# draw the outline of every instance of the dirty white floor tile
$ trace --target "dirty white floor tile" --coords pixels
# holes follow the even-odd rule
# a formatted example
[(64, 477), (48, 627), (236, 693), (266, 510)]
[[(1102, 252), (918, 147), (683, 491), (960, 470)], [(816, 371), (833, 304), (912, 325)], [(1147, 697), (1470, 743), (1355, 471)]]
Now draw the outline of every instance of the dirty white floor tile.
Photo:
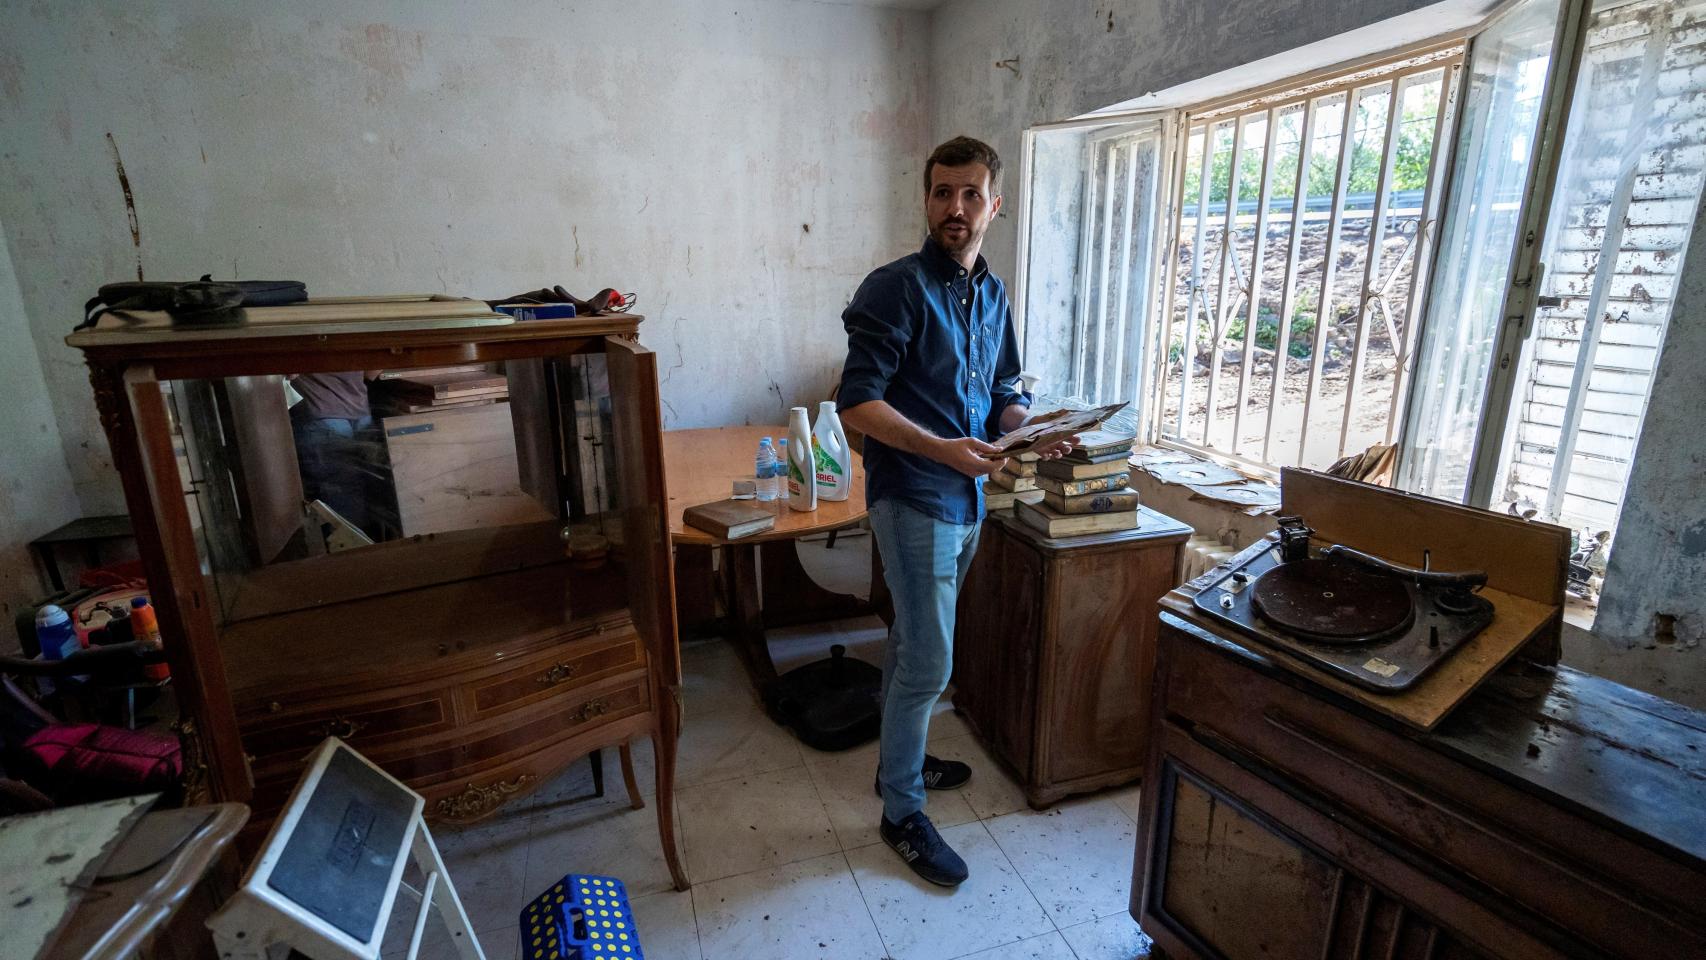
[(1127, 909), (1136, 834), (1132, 820), (1109, 798), (1062, 803), (1045, 812), (1025, 811), (986, 821), (990, 833), (1060, 928), (1122, 912)]
[[(440, 825), (430, 829), (446, 866), (446, 870), (463, 904), (473, 930), (480, 932), (517, 926), (520, 909), (540, 891), (529, 888), (527, 873), (530, 853), (530, 817), (511, 816), (459, 829)], [(403, 907), (404, 895), (400, 895), (399, 908), (404, 912), (412, 912), (415, 899), (407, 896), (409, 906)], [(398, 919), (394, 910), (393, 923)]]
[[(832, 755), (834, 759), (808, 764), (808, 769), (828, 813), (841, 848), (849, 850), (879, 842), (881, 838), (878, 829), (883, 807), (882, 802), (873, 789), (876, 761), (874, 754)], [(958, 791), (928, 791), (925, 811), (939, 829), (973, 821), (977, 816)]]
[(1003, 767), (974, 736), (958, 736), (929, 743), (929, 752), (939, 758), (957, 760), (970, 764), (973, 769), (972, 778), (959, 792), (980, 819), (988, 819), (1028, 808), (1023, 791)]
[(972, 731), (963, 717), (955, 712), (951, 701), (952, 688), (937, 702), (933, 710), (926, 740), (932, 747), (940, 741), (971, 735)]
[(694, 885), (692, 895), (699, 923), (703, 957), (749, 960), (871, 960), (885, 956), (883, 945), (844, 856), (838, 852), (823, 857)]
[(1080, 960), (1140, 960), (1151, 955), (1153, 943), (1125, 911), (1092, 922), (1067, 927), (1061, 932)]
[(684, 721), (677, 754), (676, 783), (678, 788), (785, 769), (803, 767), (804, 760), (793, 734), (774, 723), (755, 705), (743, 706), (709, 714), (690, 710)]
[[(591, 769), (591, 761), (589, 756), (577, 759), (555, 778), (535, 791), (520, 804), (522, 808), (534, 811), (559, 807), (596, 799)], [(637, 783), (642, 797), (649, 801), (656, 791), (655, 768), (652, 744), (649, 737), (640, 737), (631, 742), (631, 747)], [(627, 794), (621, 768), (619, 750), (614, 747), (603, 749), (605, 799), (625, 799)]]
[(756, 706), (759, 702), (756, 692), (734, 647), (726, 640), (719, 638), (691, 642), (682, 646), (683, 703), (686, 710), (698, 714), (707, 714), (747, 705)]
[(687, 868), (691, 882), (698, 883), (821, 856), (839, 849), (826, 811), (803, 764), (800, 768), (683, 788), (676, 795), (687, 840)]
[[(531, 853), (528, 863), (527, 885), (529, 892), (522, 903), (570, 873), (606, 875), (622, 879), (631, 900), (673, 888), (658, 831), (656, 805), (652, 800), (641, 810), (631, 810), (624, 796), (614, 798), (607, 792), (606, 798), (543, 809), (534, 815)], [(676, 833), (680, 839), (681, 823), (678, 805)]]
[(1058, 932), (1052, 932), (1044, 935), (964, 956), (961, 960), (1077, 960), (1072, 950)]
[[(942, 829), (942, 836), (968, 864), (969, 878), (957, 888), (940, 888), (917, 877), (887, 845), (876, 844), (847, 853), (865, 900), (893, 960), (940, 960), (957, 952), (974, 952), (1046, 934), (1054, 929), (1051, 921), (980, 822)], [(945, 944), (953, 944), (953, 952), (944, 953)]]
[(696, 922), (691, 893), (670, 891), (630, 900), (636, 930), (646, 956), (665, 960), (700, 960), (701, 956)]
[(1139, 823), (1139, 806), (1141, 798), (1141, 783), (1112, 790), (1108, 795), (1134, 823)]

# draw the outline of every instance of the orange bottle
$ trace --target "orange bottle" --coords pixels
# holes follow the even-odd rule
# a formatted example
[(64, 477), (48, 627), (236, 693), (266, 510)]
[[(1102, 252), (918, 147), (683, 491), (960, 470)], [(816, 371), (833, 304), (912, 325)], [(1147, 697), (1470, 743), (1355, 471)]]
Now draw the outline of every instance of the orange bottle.
[[(149, 603), (146, 597), (139, 596), (132, 599), (131, 623), (133, 634), (137, 640), (157, 649), (163, 649), (163, 644), (155, 610)], [(147, 664), (144, 668), (144, 672), (148, 679), (158, 681), (166, 680), (170, 675), (169, 666), (164, 662)]]

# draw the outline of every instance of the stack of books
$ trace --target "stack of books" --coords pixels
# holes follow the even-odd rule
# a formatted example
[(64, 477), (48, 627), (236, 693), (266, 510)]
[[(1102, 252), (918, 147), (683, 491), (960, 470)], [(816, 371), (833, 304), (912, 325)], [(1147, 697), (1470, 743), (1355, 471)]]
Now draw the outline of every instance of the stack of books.
[(1130, 486), (1129, 456), (1135, 437), (1099, 431), (1082, 435), (1080, 445), (1063, 458), (1035, 463), (1034, 487), (1043, 494), (1038, 502), (1021, 501), (1016, 508), (1019, 519), (1051, 538), (1134, 529), (1138, 526), (1138, 494)]
[(991, 511), (1011, 509), (1020, 501), (1036, 503), (1043, 499), (1043, 494), (1038, 488), (1037, 475), (1040, 459), (1036, 453), (1025, 453), (1008, 458), (1003, 469), (992, 474), (985, 483), (986, 510)]

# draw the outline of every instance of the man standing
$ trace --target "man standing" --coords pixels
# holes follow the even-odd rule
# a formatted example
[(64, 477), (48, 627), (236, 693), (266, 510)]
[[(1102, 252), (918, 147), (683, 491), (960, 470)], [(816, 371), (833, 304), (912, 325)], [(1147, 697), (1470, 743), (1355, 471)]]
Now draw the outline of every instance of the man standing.
[[(1019, 356), (1004, 286), (979, 255), (985, 232), (1000, 208), (1000, 159), (987, 144), (961, 136), (935, 148), (925, 166), (925, 212), (930, 233), (920, 251), (879, 268), (866, 278), (843, 315), (850, 345), (837, 398), (843, 422), (867, 436), (864, 452), (868, 511), (896, 611), (884, 671), (878, 788), (884, 803), (881, 837), (924, 879), (949, 887), (965, 880), (968, 870), (923, 812), (925, 789), (954, 789), (972, 775), (969, 766), (925, 754), (929, 717), (950, 678), (956, 597), (976, 547), (983, 510), (982, 478), (1004, 465), (986, 440), (1024, 424), (1031, 399), (1018, 385)], [(1071, 448), (1060, 443), (1042, 454), (1054, 458)]]

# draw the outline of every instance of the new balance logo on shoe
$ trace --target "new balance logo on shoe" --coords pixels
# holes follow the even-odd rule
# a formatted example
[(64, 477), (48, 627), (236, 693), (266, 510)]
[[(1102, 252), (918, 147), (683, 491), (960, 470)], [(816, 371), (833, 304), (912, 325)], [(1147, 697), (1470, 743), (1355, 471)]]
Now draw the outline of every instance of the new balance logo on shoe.
[(905, 841), (901, 841), (894, 845), (896, 852), (900, 854), (905, 862), (910, 863), (919, 856), (919, 852), (913, 849), (909, 843)]

